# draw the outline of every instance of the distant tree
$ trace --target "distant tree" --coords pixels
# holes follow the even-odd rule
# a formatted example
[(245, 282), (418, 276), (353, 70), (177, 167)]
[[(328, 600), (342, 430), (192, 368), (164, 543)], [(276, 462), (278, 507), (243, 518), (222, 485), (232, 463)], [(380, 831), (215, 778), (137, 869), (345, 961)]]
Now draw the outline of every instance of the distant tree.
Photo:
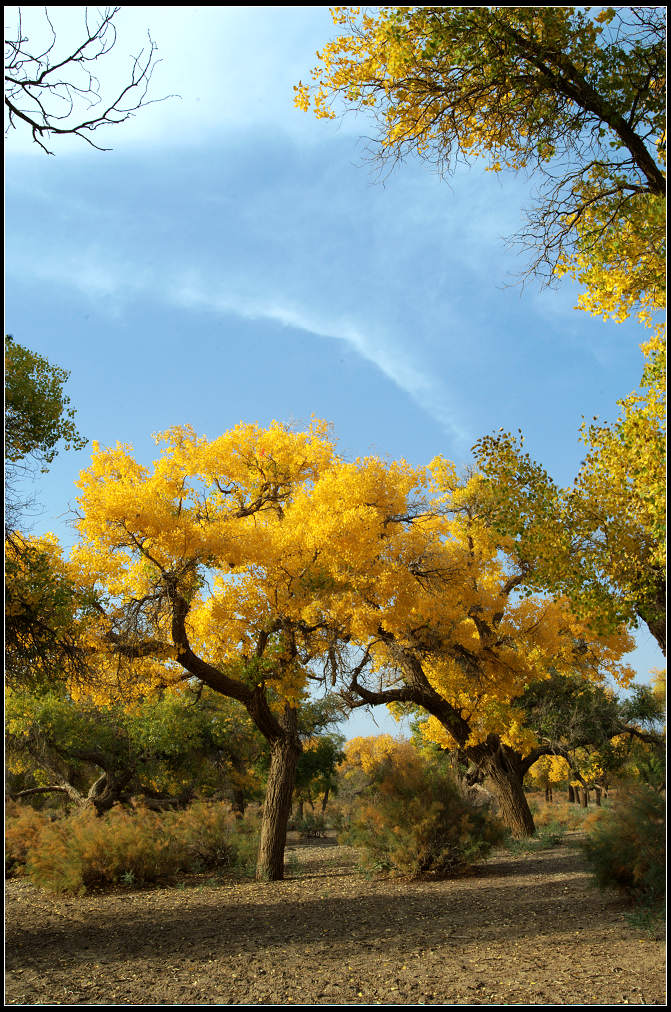
[(297, 766), (295, 789), (295, 797), (301, 814), (306, 801), (314, 809), (315, 802), (321, 797), (321, 814), (325, 813), (329, 797), (337, 793), (338, 787), (337, 769), (344, 756), (342, 749), (345, 740), (343, 736), (331, 733), (316, 735), (305, 742)]
[(115, 47), (117, 36), (114, 20), (121, 7), (97, 8), (93, 20), (87, 7), (83, 8), (84, 22), (81, 37), (60, 46), (48, 10), (44, 7), (44, 22), (50, 38), (41, 47), (24, 34), (22, 14), (19, 6), (17, 23), (6, 23), (5, 52), (5, 87), (6, 133), (21, 126), (29, 130), (34, 141), (46, 154), (54, 154), (47, 146), (57, 137), (68, 135), (80, 138), (98, 150), (109, 150), (98, 143), (97, 131), (105, 127), (118, 125), (132, 117), (140, 108), (149, 104), (148, 91), (156, 60), (156, 46), (148, 35), (148, 45), (132, 58), (129, 78), (115, 91), (103, 90), (96, 75), (98, 63)]

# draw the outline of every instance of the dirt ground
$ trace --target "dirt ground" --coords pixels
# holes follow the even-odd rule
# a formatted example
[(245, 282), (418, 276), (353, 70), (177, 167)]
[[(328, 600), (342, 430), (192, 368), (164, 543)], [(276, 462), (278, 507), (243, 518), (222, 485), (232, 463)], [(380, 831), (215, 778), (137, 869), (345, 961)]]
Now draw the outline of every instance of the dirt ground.
[(23, 880), (8, 880), (6, 908), (6, 1004), (115, 1005), (446, 1005), (563, 1005), (665, 1005), (664, 942), (629, 926), (626, 904), (614, 894), (603, 894), (591, 885), (589, 875), (572, 843), (516, 857), (502, 850), (466, 877), (447, 881), (415, 882), (368, 879), (355, 870), (353, 851), (328, 840), (307, 844), (293, 840), (288, 847), (288, 878), (279, 883), (217, 881), (205, 876), (166, 889), (131, 889), (67, 899), (50, 897)]

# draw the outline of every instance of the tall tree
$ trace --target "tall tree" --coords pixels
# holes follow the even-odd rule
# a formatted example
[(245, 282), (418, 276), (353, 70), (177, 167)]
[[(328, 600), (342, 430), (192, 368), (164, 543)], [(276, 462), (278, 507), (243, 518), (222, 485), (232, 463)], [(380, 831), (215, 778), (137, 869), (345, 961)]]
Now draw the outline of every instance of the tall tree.
[[(440, 458), (431, 464), (428, 478), (415, 474), (416, 485), (402, 493), (394, 474), (380, 466), (376, 488), (378, 500), (397, 498), (386, 516), (362, 507), (347, 510), (347, 553), (337, 533), (337, 517), (331, 519), (335, 535), (330, 542), (321, 518), (328, 506), (318, 483), (311, 498), (311, 518), (321, 533), (319, 557), (324, 573), (315, 607), (321, 608), (361, 652), (359, 662), (353, 666), (344, 692), (352, 705), (414, 704), (430, 715), (426, 726), (436, 742), (459, 750), (493, 780), (504, 818), (517, 835), (530, 835), (535, 827), (521, 786), (526, 767), (544, 750), (517, 701), (529, 684), (549, 678), (552, 671), (601, 683), (608, 675), (625, 682), (632, 672), (619, 661), (633, 643), (621, 628), (597, 637), (572, 612), (566, 600), (525, 596), (521, 591), (527, 564), (519, 555), (514, 540), (500, 536), (491, 521), (492, 499), (486, 484), (478, 474), (459, 478), (453, 465)], [(330, 503), (348, 500), (354, 482), (346, 467), (329, 475)]]
[[(586, 254), (593, 268), (595, 255), (613, 266), (621, 260), (616, 239), (631, 220), (656, 220), (656, 235), (661, 238), (665, 189), (665, 17), (663, 8), (604, 8), (595, 14), (591, 8), (559, 7), (334, 7), (333, 19), (342, 33), (319, 51), (312, 84), (296, 86), (296, 104), (307, 110), (311, 103), (318, 117), (335, 117), (338, 105), (376, 116), (375, 154), (385, 162), (394, 162), (414, 152), (447, 173), (460, 161), (482, 157), (491, 171), (511, 170), (532, 172), (541, 184), (539, 198), (520, 239), (532, 251), (531, 271), (541, 274), (574, 267), (589, 288), (602, 285), (597, 270), (584, 272)], [(638, 275), (659, 270), (660, 255), (653, 242), (637, 244)]]
[(239, 702), (269, 744), (270, 755), (257, 874), (262, 880), (283, 878), (286, 829), (301, 744), (300, 710), (305, 701), (313, 664), (330, 653), (329, 631), (309, 614), (319, 577), (315, 550), (296, 545), (285, 528), (287, 515), (310, 495), (311, 487), (336, 464), (334, 448), (323, 423), (314, 423), (306, 433), (294, 433), (275, 423), (266, 429), (244, 424), (212, 441), (197, 436), (186, 426), (163, 434), (164, 450), (152, 471), (137, 464), (129, 447), (95, 451), (91, 467), (80, 476), (81, 540), (74, 554), (76, 564), (96, 576), (107, 595), (107, 624), (102, 624), (98, 647), (127, 657), (170, 658), (167, 670), (177, 679), (197, 679), (214, 691)]

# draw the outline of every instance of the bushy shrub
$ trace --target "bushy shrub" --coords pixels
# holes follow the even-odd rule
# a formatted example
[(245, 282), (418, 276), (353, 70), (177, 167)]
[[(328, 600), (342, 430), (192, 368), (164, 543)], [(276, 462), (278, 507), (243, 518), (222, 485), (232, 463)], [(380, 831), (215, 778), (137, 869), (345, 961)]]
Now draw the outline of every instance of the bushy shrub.
[(181, 865), (179, 869), (198, 871), (214, 867), (229, 868), (235, 863), (235, 850), (232, 839), (235, 820), (232, 814), (224, 805), (196, 802), (183, 811), (167, 813), (163, 819), (164, 831), (172, 839), (174, 848), (180, 856)]
[(646, 784), (620, 790), (614, 806), (605, 811), (591, 828), (582, 848), (598, 884), (601, 888), (614, 886), (632, 898), (653, 905), (662, 903), (665, 892), (665, 801), (662, 795)]
[(25, 873), (25, 867), (28, 855), (34, 848), (43, 828), (49, 824), (51, 820), (48, 814), (34, 809), (29, 805), (21, 805), (14, 802), (8, 802), (5, 812), (5, 871), (7, 876), (20, 875)]
[(371, 783), (355, 805), (349, 825), (341, 840), (361, 849), (363, 867), (372, 871), (414, 877), (426, 875), (445, 876), (454, 875), (488, 854), (492, 847), (503, 840), (505, 833), (502, 825), (484, 810), (473, 807), (462, 795), (453, 779), (443, 771), (436, 768), (410, 744), (398, 743), (391, 754), (385, 756), (371, 773)]
[(25, 869), (34, 884), (56, 893), (81, 893), (87, 889), (109, 887), (120, 883), (141, 885), (173, 880), (180, 873), (196, 873), (211, 869), (248, 872), (252, 851), (256, 857), (259, 842), (255, 828), (240, 826), (224, 805), (199, 803), (182, 812), (157, 813), (142, 809), (132, 812), (116, 807), (99, 819), (92, 810), (55, 822), (44, 821), (25, 846)]

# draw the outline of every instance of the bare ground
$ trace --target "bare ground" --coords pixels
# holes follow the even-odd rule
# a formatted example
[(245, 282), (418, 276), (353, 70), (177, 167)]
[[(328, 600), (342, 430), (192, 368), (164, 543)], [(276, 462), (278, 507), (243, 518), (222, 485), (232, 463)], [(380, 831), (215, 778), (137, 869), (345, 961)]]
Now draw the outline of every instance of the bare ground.
[(284, 882), (264, 884), (195, 878), (177, 887), (55, 898), (18, 879), (7, 882), (6, 923), (6, 1004), (117, 1005), (372, 1005), (543, 1005), (665, 1005), (664, 942), (629, 926), (625, 901), (594, 888), (578, 851), (569, 844), (516, 857), (502, 850), (466, 877), (448, 881), (415, 882), (368, 879), (355, 870), (353, 850), (326, 840), (306, 845), (293, 840), (288, 849), (289, 872)]

